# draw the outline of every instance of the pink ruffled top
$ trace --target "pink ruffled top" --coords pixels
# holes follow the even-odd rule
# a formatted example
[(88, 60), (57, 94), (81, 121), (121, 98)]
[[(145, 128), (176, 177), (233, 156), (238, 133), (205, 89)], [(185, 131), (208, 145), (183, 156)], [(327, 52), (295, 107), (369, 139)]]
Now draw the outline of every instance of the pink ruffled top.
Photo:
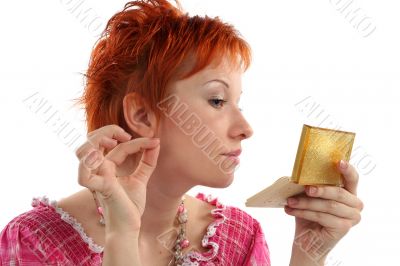
[[(73, 217), (58, 207), (56, 201), (51, 201), (46, 196), (39, 198), (33, 198), (32, 203), (33, 209), (19, 215), (9, 222), (0, 234), (0, 265), (102, 265), (103, 247), (96, 244), (84, 231), (80, 223)], [(205, 252), (189, 251), (185, 256), (183, 265), (187, 266), (192, 265), (223, 265), (270, 266), (270, 260), (269, 249), (259, 222), (244, 211), (232, 206), (226, 206), (220, 203), (217, 198), (198, 193), (196, 197), (216, 207), (211, 212), (215, 220), (207, 227), (207, 231), (202, 240), (202, 246), (209, 249)]]

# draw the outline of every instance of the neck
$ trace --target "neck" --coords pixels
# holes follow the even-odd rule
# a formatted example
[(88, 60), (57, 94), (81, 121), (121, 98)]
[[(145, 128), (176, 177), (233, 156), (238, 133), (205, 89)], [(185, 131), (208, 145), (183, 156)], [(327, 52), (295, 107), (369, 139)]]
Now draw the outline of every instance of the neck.
[(144, 212), (142, 216), (141, 231), (141, 236), (153, 238), (156, 240), (163, 236), (165, 237), (174, 235), (178, 226), (176, 220), (178, 207), (181, 202), (182, 196), (185, 196), (185, 205), (188, 209), (189, 201), (188, 202), (189, 197), (184, 194), (190, 189), (184, 189), (180, 186), (176, 185), (178, 181), (174, 182), (169, 178), (164, 178), (158, 175), (155, 170), (148, 183), (146, 197), (146, 204)]
[[(160, 241), (159, 239), (163, 237), (171, 238), (176, 237), (176, 232), (178, 228), (178, 224), (176, 221), (178, 207), (181, 202), (182, 196), (186, 198), (184, 203), (186, 208), (190, 210), (190, 197), (184, 194), (194, 186), (189, 183), (184, 183), (181, 177), (174, 177), (169, 171), (161, 170), (163, 167), (161, 162), (159, 161), (157, 166), (149, 180), (147, 185), (146, 198), (146, 204), (144, 212), (141, 219), (141, 223), (140, 238), (146, 239), (150, 239), (154, 241)], [(133, 172), (137, 163), (127, 159), (126, 162), (120, 166), (117, 176), (124, 175)]]

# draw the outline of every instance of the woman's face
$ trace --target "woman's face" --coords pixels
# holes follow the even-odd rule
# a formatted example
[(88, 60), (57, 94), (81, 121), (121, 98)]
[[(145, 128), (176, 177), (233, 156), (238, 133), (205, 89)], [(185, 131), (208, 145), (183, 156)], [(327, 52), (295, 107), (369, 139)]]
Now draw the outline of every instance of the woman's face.
[(170, 89), (170, 96), (164, 101), (169, 107), (163, 109), (163, 114), (158, 134), (161, 141), (161, 148), (157, 166), (163, 172), (171, 174), (193, 184), (219, 188), (229, 186), (233, 180), (233, 173), (238, 164), (237, 159), (222, 154), (241, 149), (241, 141), (251, 136), (253, 132), (238, 106), (242, 90), (241, 83), (242, 70), (229, 67), (224, 60), (218, 67), (209, 66), (186, 79), (175, 82)]

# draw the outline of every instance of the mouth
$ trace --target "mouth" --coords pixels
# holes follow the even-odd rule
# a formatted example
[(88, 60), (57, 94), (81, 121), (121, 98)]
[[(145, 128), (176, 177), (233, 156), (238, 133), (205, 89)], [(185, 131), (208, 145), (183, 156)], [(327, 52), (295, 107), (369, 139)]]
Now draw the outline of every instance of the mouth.
[(222, 154), (222, 155), (227, 157), (228, 159), (232, 160), (235, 164), (239, 164), (240, 163), (240, 159), (239, 157), (241, 153), (241, 149), (236, 149), (238, 150), (234, 150), (230, 152)]
[(234, 156), (238, 157), (241, 153), (241, 149), (237, 149), (223, 154), (222, 155), (230, 156)]

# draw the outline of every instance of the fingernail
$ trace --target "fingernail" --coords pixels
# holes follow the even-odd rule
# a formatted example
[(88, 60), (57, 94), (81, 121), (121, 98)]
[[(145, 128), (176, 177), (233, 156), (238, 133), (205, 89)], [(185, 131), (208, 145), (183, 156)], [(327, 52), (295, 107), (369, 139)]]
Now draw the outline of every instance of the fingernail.
[(286, 205), (284, 208), (286, 212), (292, 212), (290, 211), (294, 210)]
[(106, 139), (106, 143), (107, 142), (111, 145), (116, 145), (117, 144), (117, 140), (113, 139)]
[(97, 151), (92, 151), (85, 159), (85, 161), (84, 161), (87, 166), (92, 166), (97, 159), (98, 159), (98, 155)]
[(316, 194), (317, 190), (317, 188), (313, 186), (310, 186), (308, 190), (309, 192), (309, 194)]
[(347, 168), (348, 164), (346, 161), (342, 160), (340, 162), (340, 168), (345, 169)]
[(298, 199), (294, 198), (288, 198), (288, 204), (290, 205), (294, 205), (298, 203)]
[(122, 133), (129, 139), (133, 138), (132, 137), (129, 133), (125, 132)]

